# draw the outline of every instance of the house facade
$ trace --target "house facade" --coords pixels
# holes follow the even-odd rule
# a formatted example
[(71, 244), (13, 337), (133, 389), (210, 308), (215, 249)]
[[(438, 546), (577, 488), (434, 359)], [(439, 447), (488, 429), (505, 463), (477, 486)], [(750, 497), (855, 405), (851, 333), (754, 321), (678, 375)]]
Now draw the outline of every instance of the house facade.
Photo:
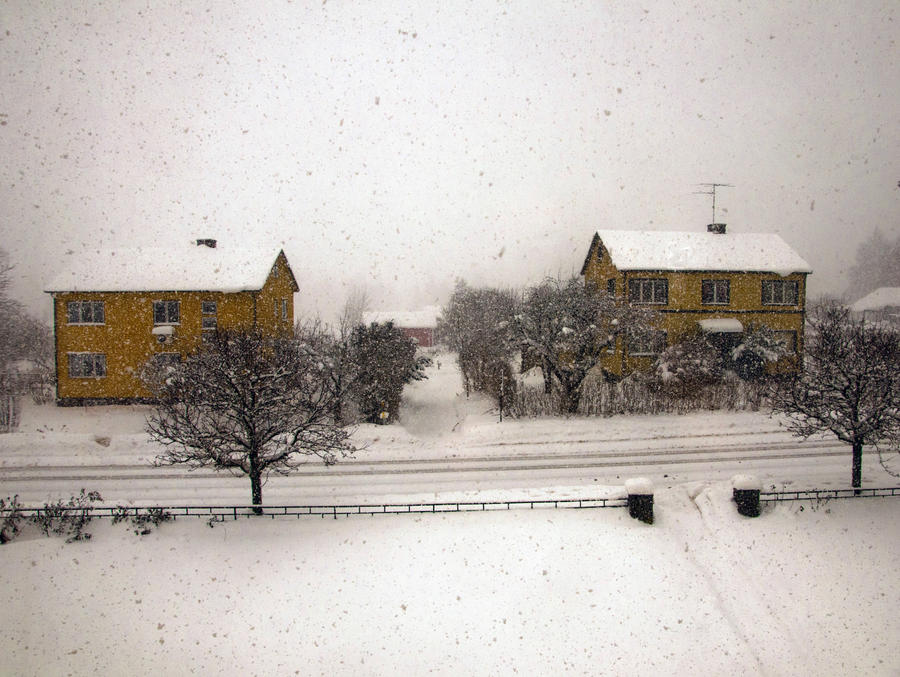
[(900, 287), (882, 287), (877, 289), (858, 300), (850, 306), (850, 310), (858, 317), (870, 322), (883, 322), (900, 327)]
[(256, 328), (271, 334), (292, 332), (294, 319), (293, 296), (299, 287), (283, 251), (219, 247), (216, 241), (207, 239), (186, 246), (182, 249), (95, 251), (73, 256), (72, 262), (44, 290), (52, 296), (54, 325), (58, 405), (146, 401), (151, 395), (141, 376), (149, 363), (176, 363), (201, 346), (205, 337), (217, 331)]
[(430, 348), (435, 346), (435, 331), (440, 310), (439, 306), (427, 306), (417, 311), (387, 311), (367, 312), (363, 314), (363, 321), (366, 325), (376, 322), (380, 323), (390, 321), (397, 327), (401, 329), (402, 333), (409, 338), (413, 339), (420, 348)]
[(742, 335), (754, 327), (765, 326), (775, 331), (787, 350), (787, 356), (770, 366), (771, 372), (782, 373), (797, 370), (804, 345), (806, 278), (812, 272), (808, 264), (776, 234), (727, 234), (725, 224), (711, 224), (705, 232), (672, 232), (601, 230), (594, 234), (581, 271), (586, 283), (601, 293), (608, 293), (618, 301), (652, 309), (657, 313), (658, 325), (652, 336), (640, 341), (628, 341), (621, 336), (600, 363), (607, 373), (617, 376), (651, 368), (662, 350), (698, 332), (707, 334), (711, 342), (724, 350), (738, 344)]

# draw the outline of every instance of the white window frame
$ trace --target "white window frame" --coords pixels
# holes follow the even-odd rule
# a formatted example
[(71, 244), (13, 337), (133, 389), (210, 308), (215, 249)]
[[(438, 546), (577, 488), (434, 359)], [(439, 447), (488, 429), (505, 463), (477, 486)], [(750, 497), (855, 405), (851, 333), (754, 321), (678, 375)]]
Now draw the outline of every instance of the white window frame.
[[(180, 301), (176, 299), (158, 299), (153, 301), (153, 318), (154, 326), (176, 325), (180, 325), (181, 323)], [(158, 304), (165, 304), (165, 311), (166, 321), (157, 321), (157, 308)], [(175, 308), (176, 308), (177, 320), (170, 320), (170, 310), (173, 303)]]
[(287, 299), (283, 298), (281, 301), (281, 318), (284, 322), (288, 320), (288, 304)]
[[(629, 303), (651, 305), (668, 305), (668, 278), (634, 278), (628, 280), (628, 297)], [(635, 290), (639, 292), (635, 295)], [(659, 297), (663, 297), (661, 301)]]
[[(68, 325), (105, 325), (105, 301), (79, 300), (75, 301), (68, 301), (66, 304), (66, 317)], [(86, 307), (90, 309), (89, 313), (91, 317), (90, 321), (84, 321), (84, 311)], [(78, 320), (73, 322), (72, 315), (77, 306), (77, 310)], [(98, 308), (99, 314), (102, 318), (99, 322), (94, 319), (97, 315)]]
[[(761, 281), (761, 301), (762, 305), (777, 305), (790, 306), (797, 305), (799, 301), (799, 283), (795, 280), (766, 279)], [(786, 296), (786, 290), (792, 290), (793, 300), (785, 300)]]
[[(726, 279), (705, 279), (701, 281), (701, 301), (703, 305), (730, 305), (730, 280)], [(712, 289), (712, 300), (706, 300), (704, 297), (704, 288), (709, 284)]]
[[(69, 352), (67, 355), (67, 374), (69, 378), (89, 378), (94, 379), (105, 378), (107, 375), (107, 367), (106, 354), (101, 353), (79, 352)], [(85, 370), (84, 365), (90, 361), (90, 368)]]

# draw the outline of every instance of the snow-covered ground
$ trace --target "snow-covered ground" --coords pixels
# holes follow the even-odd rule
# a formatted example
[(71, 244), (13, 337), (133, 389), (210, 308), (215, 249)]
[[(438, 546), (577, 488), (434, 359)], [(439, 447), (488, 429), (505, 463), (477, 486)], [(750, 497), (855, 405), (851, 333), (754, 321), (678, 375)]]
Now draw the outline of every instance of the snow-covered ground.
[(184, 518), (142, 538), (117, 525), (94, 521), (91, 541), (66, 545), (59, 539), (23, 538), (1, 548), (0, 599), (5, 628), (0, 644), (3, 675), (506, 675), (519, 674), (698, 675), (897, 675), (900, 670), (897, 572), (900, 567), (900, 500), (887, 498), (777, 504), (755, 520), (737, 516), (726, 483), (685, 485), (659, 493), (654, 526), (631, 520), (624, 509), (552, 510), (291, 520), (249, 519), (209, 527), (202, 519)]
[[(900, 568), (900, 499), (890, 498), (768, 504), (757, 520), (737, 516), (724, 470), (697, 463), (657, 481), (656, 522), (652, 527), (631, 519), (623, 508), (294, 519), (252, 518), (210, 526), (202, 519), (182, 518), (143, 538), (105, 520), (94, 521), (91, 541), (69, 544), (28, 531), (0, 550), (0, 605), (5, 631), (0, 642), (0, 675), (152, 675), (635, 674), (900, 675), (897, 572)], [(705, 412), (688, 416), (541, 419), (498, 423), (488, 401), (462, 396), (452, 357), (444, 355), (427, 380), (406, 390), (402, 426), (362, 426), (355, 435), (368, 446), (359, 456), (378, 461), (549, 456), (613, 451), (778, 446), (792, 439), (763, 413)], [(19, 433), (0, 436), (0, 471), (6, 473), (144, 463), (157, 453), (142, 432), (145, 409), (27, 407)], [(506, 489), (482, 488), (477, 474), (461, 474), (451, 493), (447, 482), (410, 498), (608, 495), (645, 467), (635, 466), (566, 486), (549, 473), (543, 485), (518, 485), (515, 473)], [(835, 459), (795, 459), (773, 466), (746, 463), (740, 467), (782, 486), (847, 486), (850, 453)], [(864, 475), (869, 486), (897, 484), (868, 456)], [(290, 486), (271, 482), (265, 489), (272, 502), (293, 502)], [(383, 496), (387, 485), (360, 485), (360, 498)], [(149, 483), (163, 494), (183, 478)], [(127, 497), (133, 486), (122, 482), (117, 497)], [(246, 498), (245, 479), (232, 496)], [(211, 495), (200, 487), (197, 501)]]

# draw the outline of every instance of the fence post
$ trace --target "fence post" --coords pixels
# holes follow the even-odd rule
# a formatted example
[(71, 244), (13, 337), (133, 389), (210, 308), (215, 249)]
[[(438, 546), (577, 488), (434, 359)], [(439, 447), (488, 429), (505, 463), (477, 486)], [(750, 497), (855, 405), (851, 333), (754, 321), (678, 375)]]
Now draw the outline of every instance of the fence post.
[(738, 513), (744, 516), (751, 517), (758, 517), (760, 514), (760, 501), (761, 483), (755, 476), (749, 475), (737, 475), (732, 478), (733, 492), (733, 499), (737, 506)]
[(634, 478), (626, 481), (625, 486), (627, 494), (627, 503), (630, 516), (648, 524), (653, 524), (654, 518), (653, 510), (654, 498), (654, 490), (652, 482), (647, 478)]

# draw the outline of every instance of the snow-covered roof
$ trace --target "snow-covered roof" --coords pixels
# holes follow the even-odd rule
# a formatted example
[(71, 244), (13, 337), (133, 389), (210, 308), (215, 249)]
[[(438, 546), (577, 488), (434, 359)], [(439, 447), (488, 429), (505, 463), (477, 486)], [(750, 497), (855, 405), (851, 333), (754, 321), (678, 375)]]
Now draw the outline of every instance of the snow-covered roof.
[(367, 312), (363, 314), (363, 320), (366, 325), (370, 324), (374, 322), (380, 323), (389, 321), (393, 322), (395, 326), (403, 328), (435, 328), (437, 324), (437, 319), (440, 314), (441, 310), (439, 306), (427, 306), (422, 309), (417, 311), (387, 311)]
[(856, 312), (879, 310), (888, 307), (900, 307), (900, 287), (881, 287), (860, 299), (850, 306), (850, 310)]
[(702, 331), (709, 333), (742, 333), (744, 329), (742, 324), (739, 320), (731, 318), (712, 318), (708, 319), (699, 320), (698, 323)]
[(782, 275), (813, 272), (808, 263), (802, 258), (776, 234), (730, 233), (654, 231), (599, 230), (595, 237), (601, 240), (617, 269), (626, 271), (639, 270), (772, 272)]
[(259, 289), (263, 286), (280, 251), (265, 248), (217, 243), (215, 248), (190, 242), (178, 247), (80, 251), (69, 253), (62, 263), (62, 268), (45, 287), (45, 292), (177, 291), (212, 291), (233, 292)]

